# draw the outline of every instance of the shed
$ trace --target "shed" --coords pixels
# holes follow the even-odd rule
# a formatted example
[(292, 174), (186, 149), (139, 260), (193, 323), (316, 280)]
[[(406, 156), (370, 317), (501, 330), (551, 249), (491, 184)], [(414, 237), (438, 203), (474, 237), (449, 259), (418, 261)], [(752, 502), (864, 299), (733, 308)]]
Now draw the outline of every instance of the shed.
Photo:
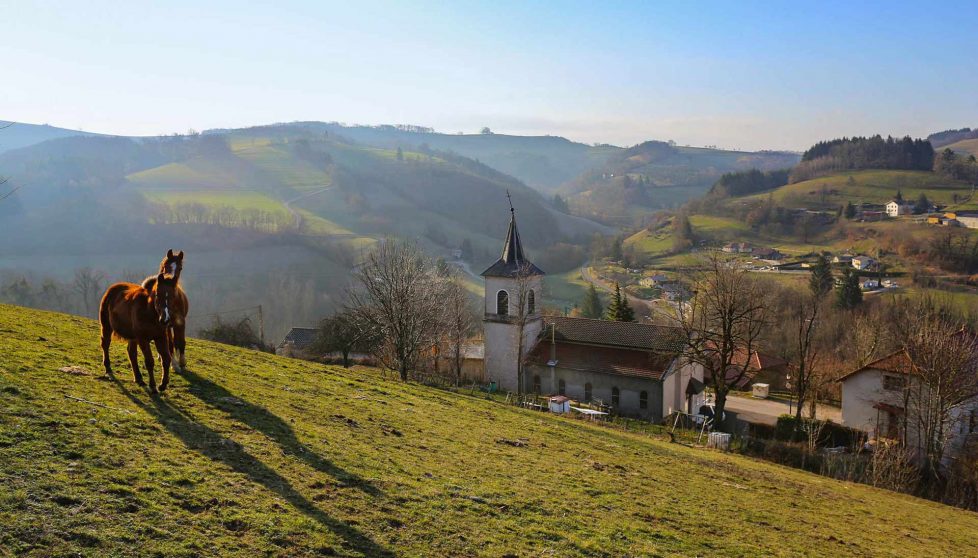
[(554, 396), (549, 399), (549, 411), (555, 413), (566, 413), (570, 412), (570, 399), (565, 396), (557, 395), (559, 396)]

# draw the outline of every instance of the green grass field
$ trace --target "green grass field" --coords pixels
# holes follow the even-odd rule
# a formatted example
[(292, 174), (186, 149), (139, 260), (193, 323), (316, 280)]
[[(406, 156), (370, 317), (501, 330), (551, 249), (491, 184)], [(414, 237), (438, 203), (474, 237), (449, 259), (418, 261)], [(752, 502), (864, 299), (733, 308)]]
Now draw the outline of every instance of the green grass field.
[[(957, 152), (969, 154), (978, 156), (978, 139), (970, 139), (968, 140), (964, 140), (945, 146)], [(937, 151), (943, 151), (944, 148), (941, 148)]]
[(905, 199), (912, 202), (923, 192), (933, 202), (949, 205), (953, 203), (953, 195), (957, 194), (961, 200), (971, 195), (971, 186), (962, 182), (946, 178), (932, 172), (888, 170), (867, 170), (835, 174), (784, 186), (773, 191), (735, 199), (738, 204), (743, 200), (764, 199), (770, 196), (778, 202), (790, 207), (829, 208), (835, 209), (849, 201), (856, 203), (887, 203), (900, 191)]
[[(0, 305), (0, 553), (19, 556), (599, 556), (930, 556), (967, 554), (978, 528), (978, 515), (899, 494), (840, 482), (750, 459), (690, 447), (381, 377), (370, 369), (350, 371), (194, 340), (188, 346), (189, 371), (174, 376), (170, 392), (155, 398), (132, 382), (121, 344), (113, 345), (114, 378), (102, 376), (94, 321)], [(81, 367), (75, 374), (58, 370), (66, 366)]]
[(229, 207), (239, 210), (257, 209), (287, 216), (288, 212), (281, 201), (275, 199), (264, 192), (236, 190), (232, 191), (220, 190), (200, 190), (196, 191), (188, 190), (145, 190), (144, 195), (150, 200), (172, 205), (184, 203), (195, 203), (211, 207)]

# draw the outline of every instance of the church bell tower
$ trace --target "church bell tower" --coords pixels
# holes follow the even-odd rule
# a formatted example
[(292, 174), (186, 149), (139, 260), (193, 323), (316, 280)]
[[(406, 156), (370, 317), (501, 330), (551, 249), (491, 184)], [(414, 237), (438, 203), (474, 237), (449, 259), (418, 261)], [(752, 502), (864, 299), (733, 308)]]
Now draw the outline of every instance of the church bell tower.
[[(484, 310), (484, 363), (487, 377), (503, 390), (519, 392), (519, 363), (533, 347), (542, 328), (541, 305), (540, 296), (544, 272), (526, 259), (515, 220), (515, 211), (510, 200), (510, 223), (501, 256), (497, 261), (482, 273), (485, 283)], [(528, 390), (527, 379), (523, 377), (523, 392)]]

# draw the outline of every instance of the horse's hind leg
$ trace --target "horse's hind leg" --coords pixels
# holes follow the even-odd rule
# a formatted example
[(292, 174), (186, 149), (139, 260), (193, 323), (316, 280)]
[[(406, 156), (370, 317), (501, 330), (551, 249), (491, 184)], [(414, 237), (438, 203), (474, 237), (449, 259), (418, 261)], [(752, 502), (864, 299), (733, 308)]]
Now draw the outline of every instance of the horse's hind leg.
[(155, 346), (160, 357), (162, 369), (161, 380), (159, 387), (159, 391), (162, 392), (167, 388), (169, 381), (169, 374), (171, 362), (170, 344), (168, 341), (168, 337), (165, 333), (163, 337), (155, 340)]
[(138, 346), (136, 341), (129, 341), (127, 349), (129, 359), (133, 372), (134, 381), (140, 385), (145, 385), (139, 369), (138, 360)]
[(173, 339), (174, 355), (178, 360), (179, 368), (180, 372), (186, 368), (186, 358), (185, 354), (186, 342), (185, 332), (186, 326), (183, 324), (173, 327)]
[(157, 390), (155, 382), (154, 369), (154, 361), (150, 344), (148, 340), (139, 340), (139, 346), (144, 358), (144, 363), (147, 370), (149, 381), (149, 391), (155, 394)]
[(103, 357), (102, 362), (106, 375), (111, 375), (112, 373), (110, 358), (109, 353), (109, 348), (111, 344), (112, 329), (108, 323), (101, 323), (101, 334), (100, 343)]

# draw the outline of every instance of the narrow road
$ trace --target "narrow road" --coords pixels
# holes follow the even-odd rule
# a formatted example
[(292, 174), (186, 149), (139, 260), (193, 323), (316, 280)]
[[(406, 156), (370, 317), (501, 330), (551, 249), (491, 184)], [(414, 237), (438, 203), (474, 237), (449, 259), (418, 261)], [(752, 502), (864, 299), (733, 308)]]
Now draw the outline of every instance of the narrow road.
[(283, 204), (293, 217), (294, 227), (297, 231), (301, 228), (302, 217), (300, 213), (292, 208), (292, 203), (302, 200), (311, 196), (325, 192), (333, 188), (333, 186), (331, 185), (315, 191), (306, 193), (291, 199), (283, 202)]
[[(781, 400), (765, 399), (756, 399), (749, 397), (744, 397), (728, 395), (726, 402), (726, 409), (736, 413), (740, 419), (748, 422), (775, 425), (779, 416), (785, 414), (789, 414), (789, 404)], [(831, 420), (837, 423), (841, 423), (841, 408), (827, 405), (818, 405), (816, 411), (818, 419)], [(793, 403), (790, 407), (791, 414), (795, 413)], [(807, 417), (807, 407), (802, 413)]]

